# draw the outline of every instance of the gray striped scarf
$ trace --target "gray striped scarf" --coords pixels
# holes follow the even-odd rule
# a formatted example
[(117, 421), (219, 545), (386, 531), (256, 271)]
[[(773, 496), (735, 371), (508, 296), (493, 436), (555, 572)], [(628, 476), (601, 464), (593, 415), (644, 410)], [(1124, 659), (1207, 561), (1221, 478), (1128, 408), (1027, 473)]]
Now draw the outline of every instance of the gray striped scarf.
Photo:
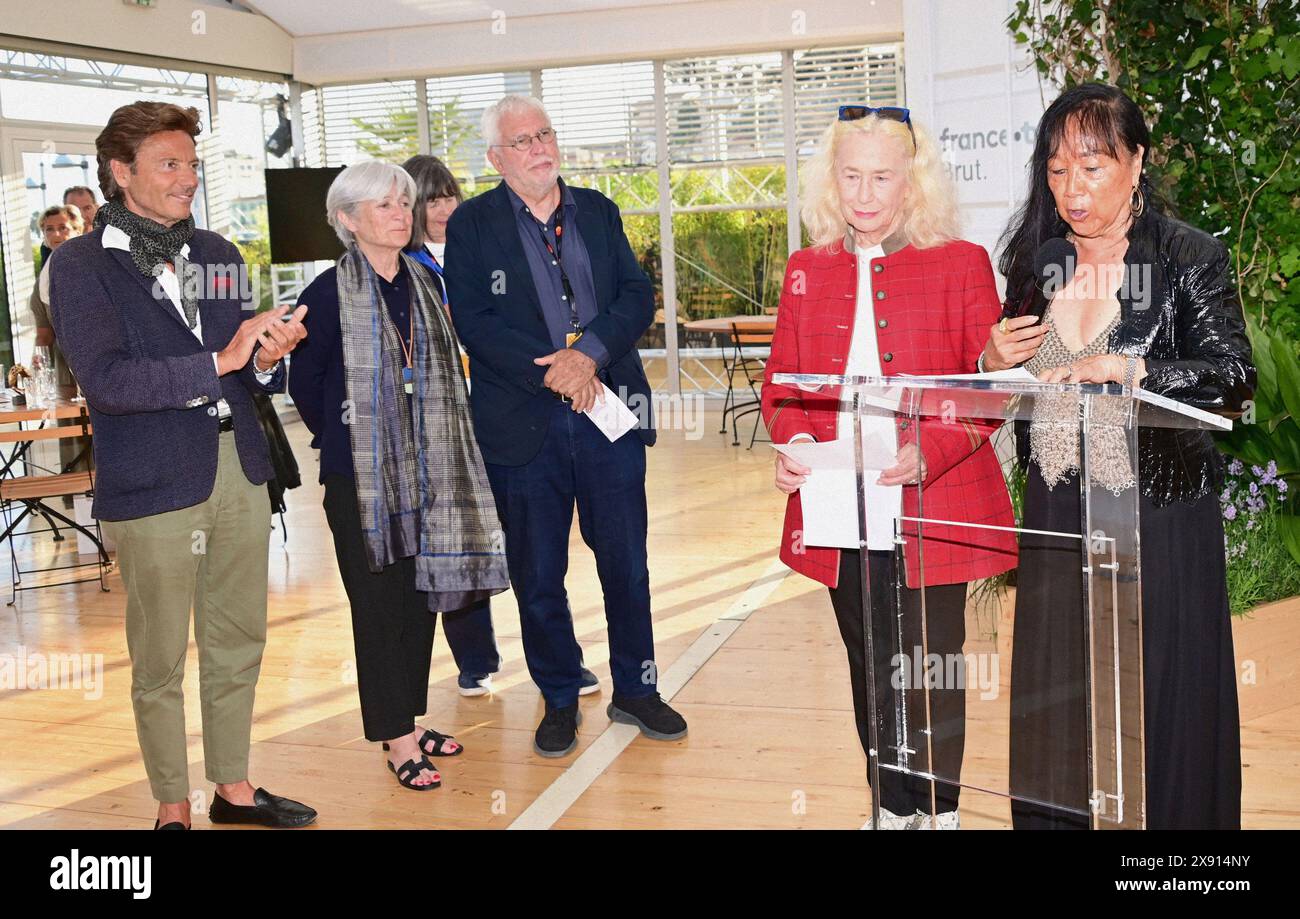
[(417, 588), (428, 593), (430, 610), (457, 610), (509, 587), (503, 535), (470, 418), (468, 395), (454, 330), (417, 261), (401, 253), (412, 291), (414, 394), (406, 397), (401, 374), (405, 363), (400, 335), (388, 316), (375, 271), (354, 243), (337, 261), (337, 283), (354, 474), (369, 568), (376, 572), (400, 558), (415, 556)]

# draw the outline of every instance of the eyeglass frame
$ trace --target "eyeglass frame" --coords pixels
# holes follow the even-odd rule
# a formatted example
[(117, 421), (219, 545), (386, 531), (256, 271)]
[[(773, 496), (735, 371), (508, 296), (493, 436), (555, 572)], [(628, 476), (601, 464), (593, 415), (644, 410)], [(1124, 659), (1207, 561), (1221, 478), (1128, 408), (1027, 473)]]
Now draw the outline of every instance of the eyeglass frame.
[[(534, 141), (541, 143), (544, 145), (558, 139), (558, 133), (553, 127), (549, 126), (529, 135), (519, 135), (511, 143), (501, 144), (492, 144), (491, 147), (508, 147), (524, 153), (531, 151)], [(528, 144), (526, 147), (519, 147), (518, 143), (527, 138)], [(550, 138), (545, 140), (541, 137), (542, 133), (550, 131)]]

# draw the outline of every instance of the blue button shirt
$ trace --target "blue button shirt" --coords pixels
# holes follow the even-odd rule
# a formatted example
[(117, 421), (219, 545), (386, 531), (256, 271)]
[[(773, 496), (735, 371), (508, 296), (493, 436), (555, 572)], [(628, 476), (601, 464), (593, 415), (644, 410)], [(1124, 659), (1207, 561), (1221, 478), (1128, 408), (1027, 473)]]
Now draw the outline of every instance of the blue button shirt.
[[(590, 257), (578, 227), (577, 204), (570, 189), (559, 179), (564, 217), (563, 243), (556, 247), (555, 226), (559, 207), (544, 223), (532, 214), (521, 198), (507, 185), (507, 191), (513, 208), (520, 237), (539, 299), (552, 344), (557, 350), (565, 347), (566, 335), (572, 330), (571, 311), (562, 283), (560, 266), (548, 251), (542, 237), (543, 231), (558, 251), (574, 294), (580, 327), (586, 327), (598, 314)], [(611, 358), (603, 343), (594, 334), (585, 333), (572, 348), (594, 359), (598, 369), (604, 369)]]

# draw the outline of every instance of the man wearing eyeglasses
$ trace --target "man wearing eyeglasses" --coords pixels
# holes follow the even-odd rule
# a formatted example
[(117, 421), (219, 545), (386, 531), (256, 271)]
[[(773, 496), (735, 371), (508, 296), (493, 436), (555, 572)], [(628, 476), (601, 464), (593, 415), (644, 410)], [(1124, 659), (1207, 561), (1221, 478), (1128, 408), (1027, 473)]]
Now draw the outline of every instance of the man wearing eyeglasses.
[[(582, 536), (595, 555), (605, 603), (614, 694), (606, 714), (658, 740), (684, 737), (687, 723), (657, 693), (646, 548), (645, 448), (655, 442), (649, 387), (635, 344), (654, 319), (653, 289), (626, 240), (617, 205), (596, 191), (568, 186), (559, 177), (560, 156), (556, 134), (540, 101), (510, 94), (485, 111), (482, 123), (488, 161), (504, 178), (497, 187), (459, 206), (449, 221), (446, 261), (457, 268), (446, 275), (453, 322), (471, 360), (471, 404), (475, 429), (504, 529), (511, 579), (520, 610), (522, 639), (530, 673), (544, 697), (546, 713), (535, 734), (534, 750), (544, 757), (561, 757), (576, 749), (582, 666), (564, 583), (573, 513), (576, 504)], [(639, 411), (641, 426), (611, 442), (585, 413), (608, 395), (604, 386)]]

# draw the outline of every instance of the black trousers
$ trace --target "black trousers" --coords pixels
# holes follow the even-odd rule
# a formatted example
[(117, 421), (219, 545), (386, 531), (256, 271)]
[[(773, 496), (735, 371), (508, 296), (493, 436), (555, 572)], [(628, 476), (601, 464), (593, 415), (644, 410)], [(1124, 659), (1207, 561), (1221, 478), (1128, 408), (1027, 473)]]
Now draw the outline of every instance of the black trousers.
[(425, 714), (436, 614), (428, 609), (426, 594), (416, 588), (415, 558), (400, 559), (376, 574), (368, 569), (354, 481), (342, 476), (326, 476), (323, 507), (333, 536), (340, 573), (351, 607), (357, 679), (365, 738), (373, 742), (392, 740), (414, 730), (416, 716)]
[[(880, 806), (898, 815), (932, 812), (930, 781), (884, 768), (904, 762), (899, 753), (899, 701), (907, 706), (909, 770), (929, 771), (925, 733), (924, 658), (921, 652), (920, 608), (921, 590), (899, 585), (895, 553), (886, 551), (869, 551), (880, 764)], [(869, 751), (867, 680), (859, 551), (842, 550), (838, 586), (829, 591), (848, 657), (856, 725), (864, 752)], [(931, 739), (936, 775), (959, 777), (964, 749), (965, 685), (945, 686), (929, 690)], [(927, 652), (947, 662), (950, 655), (961, 655), (965, 637), (966, 583), (926, 587)], [(957, 810), (960, 786), (938, 781), (934, 782), (935, 814)], [(910, 669), (900, 691), (893, 686), (898, 667), (897, 653), (908, 657)], [(902, 600), (903, 626), (900, 645), (896, 595)], [(964, 668), (944, 666), (943, 673), (964, 673)]]
[[(1142, 592), (1142, 651), (1147, 829), (1240, 829), (1241, 769), (1237, 677), (1227, 593), (1221, 509), (1216, 491), (1193, 501), (1158, 506), (1144, 494), (1139, 498)], [(1021, 537), (1011, 679), (1010, 774), (1012, 793), (1032, 800), (1012, 800), (1012, 816), (1015, 829), (1086, 829), (1090, 827), (1089, 804), (1086, 625), (1080, 570), (1080, 547), (1076, 540), (1025, 532)], [(1081, 518), (1078, 473), (1049, 489), (1036, 464), (1030, 463), (1024, 501), (1024, 527), (1037, 531), (1076, 532)]]

